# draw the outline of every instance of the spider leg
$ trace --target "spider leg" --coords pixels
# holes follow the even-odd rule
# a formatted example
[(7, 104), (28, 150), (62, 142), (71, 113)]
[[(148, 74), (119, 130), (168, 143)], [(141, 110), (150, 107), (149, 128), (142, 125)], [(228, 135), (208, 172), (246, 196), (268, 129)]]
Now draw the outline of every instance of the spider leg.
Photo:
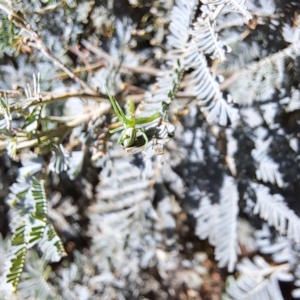
[(108, 131), (110, 132), (108, 133), (111, 133), (112, 134), (121, 130), (125, 128), (122, 126), (119, 127)]
[(115, 103), (117, 107), (119, 110), (119, 112), (121, 116), (125, 121), (126, 119), (126, 117), (123, 111), (118, 102), (114, 99), (115, 101)]
[(118, 139), (117, 144), (121, 144), (121, 143), (123, 139), (125, 129), (120, 135)]
[(106, 87), (107, 93), (112, 106), (115, 113), (120, 122), (125, 123), (126, 121), (126, 117), (124, 113), (118, 103), (114, 97), (112, 97), (109, 91), (107, 85)]
[(140, 124), (149, 123), (161, 117), (161, 114), (158, 112), (155, 113), (151, 116), (147, 117), (143, 117), (137, 118), (135, 119), (136, 123), (136, 124)]
[(141, 133), (145, 141), (144, 148), (145, 146), (145, 150), (149, 141), (147, 136), (144, 130), (142, 129), (137, 129), (138, 132)]

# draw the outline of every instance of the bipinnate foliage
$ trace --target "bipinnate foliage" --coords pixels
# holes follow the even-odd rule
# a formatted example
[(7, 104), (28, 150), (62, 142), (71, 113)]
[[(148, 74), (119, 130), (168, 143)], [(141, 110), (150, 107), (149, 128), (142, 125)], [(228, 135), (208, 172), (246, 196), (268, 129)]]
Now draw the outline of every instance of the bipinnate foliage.
[(45, 258), (49, 261), (59, 261), (65, 254), (64, 248), (60, 240), (51, 224), (49, 224), (47, 212), (48, 207), (46, 194), (43, 180), (35, 177), (36, 173), (40, 171), (42, 167), (42, 163), (35, 155), (30, 155), (22, 160), (23, 166), (19, 170), (19, 175), (15, 183), (11, 186), (7, 201), (10, 208), (11, 217), (10, 226), (13, 234), (10, 241), (10, 245), (6, 259), (6, 270), (3, 275), (7, 283), (10, 283), (14, 292), (17, 288), (18, 284), (24, 268), (27, 250), (36, 245), (42, 250)]
[[(4, 298), (11, 299), (13, 291), (21, 299), (178, 299), (275, 299), (300, 298), (300, 270), (299, 266), (300, 224), (298, 203), (300, 186), (299, 143), (300, 121), (300, 5), (297, 1), (257, 0), (93, 1), (0, 1), (0, 46), (1, 110), (0, 129), (0, 206), (1, 232), (7, 243), (0, 241), (0, 253), (6, 256), (5, 263), (0, 262), (0, 289)], [(135, 114), (140, 120), (135, 126), (139, 129), (131, 147), (117, 144), (118, 134), (110, 133), (122, 124), (114, 120), (106, 87), (124, 110), (126, 97), (130, 96), (137, 106)], [(161, 116), (150, 122), (141, 122), (158, 111)], [(150, 141), (146, 145), (140, 132), (147, 136)]]

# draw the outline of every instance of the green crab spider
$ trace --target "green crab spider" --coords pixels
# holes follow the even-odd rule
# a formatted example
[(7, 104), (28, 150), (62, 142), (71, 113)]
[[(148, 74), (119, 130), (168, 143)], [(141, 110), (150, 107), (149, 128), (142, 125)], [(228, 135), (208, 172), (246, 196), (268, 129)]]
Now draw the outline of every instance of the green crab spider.
[(134, 143), (137, 137), (137, 133), (141, 134), (145, 141), (144, 147), (146, 148), (149, 140), (143, 128), (136, 128), (136, 125), (142, 125), (153, 121), (161, 117), (159, 112), (154, 113), (151, 117), (147, 117), (135, 118), (135, 110), (133, 101), (129, 99), (128, 108), (128, 115), (125, 114), (119, 104), (114, 97), (112, 97), (106, 86), (108, 96), (114, 111), (118, 119), (123, 125), (108, 132), (112, 134), (119, 131), (123, 130), (116, 144), (122, 144), (126, 148), (131, 147)]

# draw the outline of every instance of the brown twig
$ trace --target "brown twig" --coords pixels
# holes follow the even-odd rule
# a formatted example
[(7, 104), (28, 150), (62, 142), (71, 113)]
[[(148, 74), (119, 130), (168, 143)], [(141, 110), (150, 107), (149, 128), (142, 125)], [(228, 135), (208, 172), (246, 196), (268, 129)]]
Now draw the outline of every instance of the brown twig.
[[(84, 72), (86, 72), (96, 70), (105, 66), (105, 62), (104, 61), (100, 61), (94, 64), (91, 64), (87, 67), (79, 67), (74, 69), (73, 72), (73, 73), (78, 74)], [(66, 73), (62, 72), (58, 74), (53, 78), (56, 79), (62, 79), (68, 77), (68, 75)]]
[(7, 97), (16, 97), (23, 96), (24, 94), (24, 92), (17, 90), (8, 90), (0, 89), (0, 97), (5, 96), (3, 95), (7, 95)]
[(253, 72), (270, 64), (270, 62), (275, 62), (284, 58), (287, 57), (294, 55), (299, 55), (300, 51), (300, 44), (297, 40), (297, 42), (291, 44), (286, 48), (280, 51), (270, 55), (262, 59), (257, 62), (253, 62), (247, 65), (243, 68), (235, 72), (223, 82), (220, 85), (221, 90), (225, 90), (231, 85), (245, 74), (249, 72)]
[[(64, 136), (74, 128), (82, 124), (87, 124), (89, 121), (98, 119), (102, 115), (108, 113), (111, 108), (110, 103), (101, 103), (98, 109), (96, 109), (81, 115), (76, 118), (72, 120), (67, 121), (64, 126), (61, 126), (55, 129), (45, 132), (41, 132), (35, 135), (33, 139), (26, 140), (26, 137), (17, 138), (17, 150), (19, 150), (27, 148), (34, 147), (38, 145), (42, 142), (51, 139)], [(6, 150), (8, 144), (8, 140), (0, 142), (0, 153)]]
[[(43, 105), (54, 102), (74, 97), (89, 99), (99, 102), (108, 102), (108, 98), (107, 96), (100, 93), (97, 94), (97, 95), (84, 92), (80, 91), (77, 91), (73, 92), (57, 93), (45, 92), (41, 94), (41, 98), (37, 99), (33, 99), (33, 100), (26, 103), (25, 105), (21, 103), (16, 105), (13, 105), (10, 109), (11, 112), (20, 110), (35, 105)], [(25, 94), (19, 94), (16, 96), (20, 96)]]
[(35, 43), (27, 43), (32, 47), (37, 49), (46, 57), (51, 60), (53, 64), (62, 70), (72, 79), (78, 83), (87, 91), (93, 94), (97, 94), (97, 92), (92, 88), (84, 81), (75, 74), (69, 69), (57, 58), (51, 52), (44, 43), (38, 34), (38, 33), (31, 29), (31, 26), (23, 18), (23, 17), (17, 14), (8, 7), (0, 3), (0, 9), (4, 11), (8, 16), (9, 19), (14, 22), (15, 25), (20, 28), (29, 35), (34, 42)]
[[(160, 75), (161, 71), (158, 69), (152, 67), (146, 66), (132, 66), (125, 64), (121, 64), (120, 72), (123, 73), (127, 73), (128, 71), (129, 70), (135, 73), (140, 74), (148, 74), (148, 75), (156, 77)], [(86, 40), (83, 40), (82, 43), (88, 50), (92, 52), (100, 58), (104, 59), (114, 66), (117, 67), (119, 66), (119, 61), (111, 56), (100, 48), (99, 48), (95, 46), (91, 43)]]
[(68, 50), (74, 54), (83, 62), (86, 67), (87, 72), (88, 71), (90, 77), (92, 75), (91, 70), (91, 66), (87, 59), (86, 60), (86, 56), (77, 48), (68, 46)]

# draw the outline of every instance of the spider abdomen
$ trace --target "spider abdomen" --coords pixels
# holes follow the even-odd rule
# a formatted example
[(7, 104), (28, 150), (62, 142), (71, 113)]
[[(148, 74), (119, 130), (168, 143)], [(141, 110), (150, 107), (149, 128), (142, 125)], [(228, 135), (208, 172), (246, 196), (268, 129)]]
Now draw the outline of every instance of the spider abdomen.
[(124, 130), (123, 139), (123, 146), (126, 148), (131, 146), (134, 142), (136, 138), (136, 129), (131, 127), (129, 128), (128, 128)]

